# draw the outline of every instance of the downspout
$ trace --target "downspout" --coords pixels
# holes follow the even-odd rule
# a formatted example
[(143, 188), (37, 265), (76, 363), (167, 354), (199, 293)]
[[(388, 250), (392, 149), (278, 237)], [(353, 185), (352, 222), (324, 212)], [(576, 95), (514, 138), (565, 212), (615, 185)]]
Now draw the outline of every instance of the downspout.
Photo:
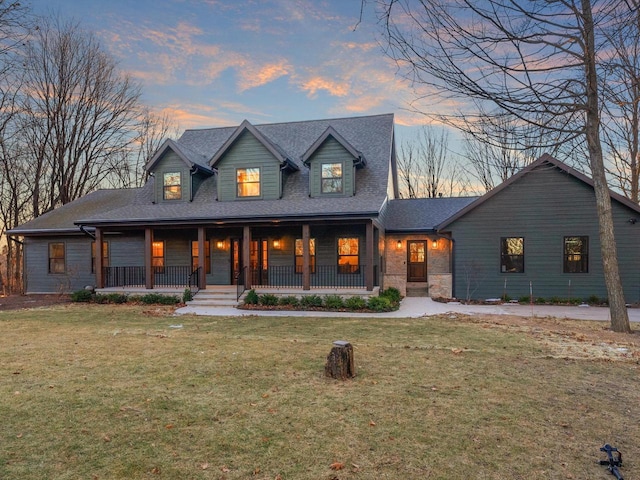
[(85, 229), (84, 225), (80, 225), (79, 228), (82, 232), (94, 240), (95, 240), (95, 234), (93, 234)]

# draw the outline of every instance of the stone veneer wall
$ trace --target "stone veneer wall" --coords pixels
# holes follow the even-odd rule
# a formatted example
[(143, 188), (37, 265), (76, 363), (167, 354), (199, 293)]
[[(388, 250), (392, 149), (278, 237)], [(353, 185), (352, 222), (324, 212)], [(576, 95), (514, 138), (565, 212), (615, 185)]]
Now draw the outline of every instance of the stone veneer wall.
[[(452, 276), (450, 270), (450, 240), (417, 234), (409, 235), (387, 234), (385, 240), (386, 262), (383, 283), (385, 288), (393, 287), (398, 289), (402, 295), (406, 295), (407, 275), (407, 240), (427, 240), (427, 269), (429, 293), (430, 297), (450, 297), (452, 292)], [(432, 240), (437, 240), (437, 248), (433, 249)], [(401, 249), (397, 248), (397, 241), (401, 240)]]

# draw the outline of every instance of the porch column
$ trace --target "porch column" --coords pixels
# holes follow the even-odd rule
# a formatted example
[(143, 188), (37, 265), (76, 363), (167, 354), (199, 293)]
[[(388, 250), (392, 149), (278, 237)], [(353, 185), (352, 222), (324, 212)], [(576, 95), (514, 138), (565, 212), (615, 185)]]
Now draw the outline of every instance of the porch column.
[(310, 228), (309, 224), (303, 224), (302, 229), (303, 256), (303, 269), (302, 274), (303, 286), (303, 290), (310, 290)]
[(96, 288), (100, 289), (104, 287), (103, 266), (103, 237), (101, 228), (95, 228), (95, 263), (94, 267), (96, 278)]
[(251, 289), (251, 279), (252, 273), (250, 267), (250, 258), (251, 250), (250, 252), (251, 242), (251, 230), (249, 226), (244, 226), (243, 229), (242, 257), (243, 266), (242, 264), (245, 275), (244, 281), (246, 289)]
[(199, 284), (199, 288), (204, 289), (206, 288), (206, 262), (207, 254), (206, 250), (205, 227), (198, 227), (198, 266), (200, 269), (198, 282)]
[(153, 232), (152, 228), (145, 228), (145, 254), (144, 258), (145, 270), (145, 287), (148, 289), (153, 289), (154, 285), (154, 280), (152, 260), (152, 254)]
[(374, 245), (373, 222), (369, 220), (366, 224), (366, 231), (365, 268), (365, 283), (367, 291), (373, 291), (374, 281)]

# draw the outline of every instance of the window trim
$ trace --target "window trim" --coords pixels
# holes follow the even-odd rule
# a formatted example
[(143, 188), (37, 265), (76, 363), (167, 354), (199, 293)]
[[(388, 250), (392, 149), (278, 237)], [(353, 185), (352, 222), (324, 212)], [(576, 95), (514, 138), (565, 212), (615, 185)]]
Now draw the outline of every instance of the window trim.
[[(169, 201), (173, 201), (182, 200), (182, 172), (169, 171), (167, 172), (163, 172), (163, 200)], [(167, 177), (170, 176), (177, 177), (179, 183), (167, 183)], [(177, 193), (175, 197), (168, 196), (167, 193), (170, 193), (172, 188), (174, 188), (177, 187)]]
[[(339, 237), (337, 240), (337, 262), (338, 274), (360, 274), (360, 237), (354, 236), (350, 237)], [(357, 250), (356, 253), (346, 253), (348, 254), (341, 253), (340, 246), (341, 248), (341, 240), (356, 240), (356, 246)], [(343, 264), (339, 263), (342, 258), (351, 258), (356, 257), (356, 264), (354, 265), (350, 263)], [(347, 242), (350, 247), (352, 242)]]
[[(294, 241), (294, 269), (296, 274), (302, 274), (304, 266), (303, 253), (298, 254), (298, 241), (302, 244), (303, 238), (296, 238)], [(311, 275), (316, 273), (316, 238), (310, 238), (310, 265), (309, 265)], [(299, 250), (302, 252), (304, 250)], [(303, 245), (300, 246), (303, 248)]]
[[(344, 162), (320, 162), (320, 193), (323, 195), (340, 195), (344, 194)], [(325, 177), (324, 174), (325, 171), (324, 166), (332, 166), (335, 165), (340, 165), (340, 176)], [(325, 191), (325, 180), (333, 182), (337, 181), (339, 179), (340, 190), (330, 191)], [(326, 171), (333, 173), (331, 168)]]
[[(66, 274), (66, 246), (65, 242), (48, 242), (48, 274), (57, 275)], [(62, 247), (62, 257), (52, 257), (52, 246), (58, 246), (61, 245)], [(53, 271), (52, 266), (53, 262), (62, 260), (62, 271)]]
[[(521, 236), (510, 236), (508, 237), (500, 237), (500, 273), (505, 274), (514, 274), (525, 273), (525, 253), (526, 255), (525, 246), (525, 237)], [(507, 244), (504, 242), (509, 239), (520, 239), (522, 246), (522, 254), (511, 254), (506, 252), (504, 248)], [(520, 269), (514, 270), (506, 270), (507, 265), (513, 263), (511, 257), (521, 257), (521, 265)], [(509, 261), (504, 261), (509, 257)]]
[[(165, 240), (153, 240), (151, 247), (151, 265), (153, 269), (155, 274), (163, 274), (165, 266)], [(162, 254), (161, 256), (155, 255), (156, 251), (156, 247), (161, 248)], [(159, 262), (161, 264), (155, 264)]]
[[(569, 235), (563, 237), (563, 273), (568, 274), (589, 274), (589, 235)], [(569, 254), (567, 251), (567, 239), (580, 239), (582, 244), (583, 249), (578, 253)], [(569, 264), (568, 256), (578, 256), (581, 258), (577, 261), (572, 261), (571, 264), (580, 266), (580, 271), (573, 271), (568, 268)]]
[[(102, 267), (109, 267), (109, 246), (108, 241), (103, 241), (103, 252)], [(91, 243), (91, 273), (96, 273), (95, 269), (96, 251), (96, 243), (94, 239)]]
[[(261, 198), (262, 194), (262, 187), (261, 182), (262, 178), (261, 171), (261, 167), (244, 167), (240, 168), (236, 168), (235, 184), (236, 186), (236, 198), (241, 199), (250, 199)], [(239, 171), (245, 171), (245, 175), (247, 170), (257, 170), (258, 180), (251, 182), (239, 182)], [(240, 187), (250, 184), (257, 184), (258, 188), (258, 193), (255, 195), (240, 195)]]
[[(205, 248), (206, 252), (205, 257), (205, 274), (211, 274), (211, 256), (210, 241), (205, 239)], [(192, 271), (197, 270), (199, 263), (199, 255), (194, 256), (194, 246), (197, 250), (199, 248), (199, 244), (198, 240), (192, 240), (191, 245), (191, 259)]]

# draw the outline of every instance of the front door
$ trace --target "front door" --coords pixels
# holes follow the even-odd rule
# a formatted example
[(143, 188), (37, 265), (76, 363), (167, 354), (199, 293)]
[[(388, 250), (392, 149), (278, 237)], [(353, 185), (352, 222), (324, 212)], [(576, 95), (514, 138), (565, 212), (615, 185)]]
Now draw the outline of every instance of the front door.
[(412, 282), (427, 282), (427, 256), (426, 254), (427, 242), (423, 240), (418, 241), (407, 241), (407, 253), (408, 257), (407, 264), (407, 281)]
[[(250, 246), (250, 263), (251, 285), (268, 285), (268, 241), (265, 239), (252, 239)], [(242, 239), (232, 239), (231, 248), (232, 263), (233, 267), (232, 272), (232, 283), (236, 284), (238, 274), (242, 268), (243, 263), (242, 256)]]

